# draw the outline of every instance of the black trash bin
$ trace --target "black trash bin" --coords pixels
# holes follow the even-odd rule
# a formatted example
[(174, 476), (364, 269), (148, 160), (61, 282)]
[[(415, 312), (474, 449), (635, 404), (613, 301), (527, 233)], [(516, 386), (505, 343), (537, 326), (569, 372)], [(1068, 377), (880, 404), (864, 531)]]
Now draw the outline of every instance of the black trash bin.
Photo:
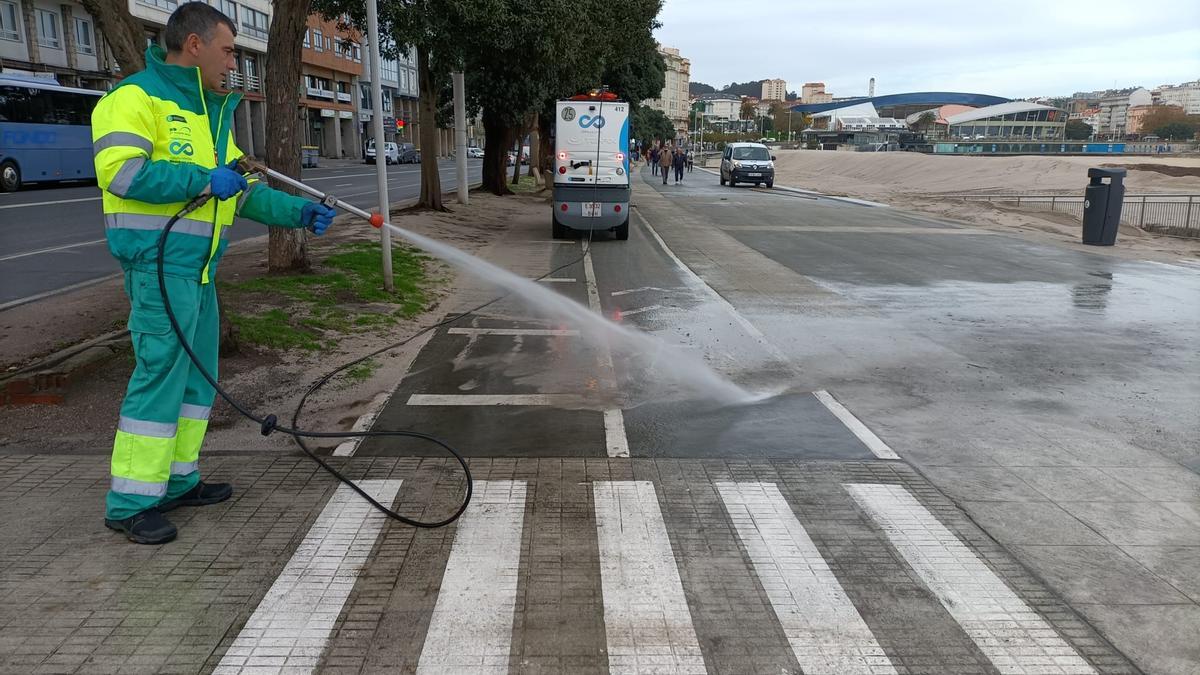
[[(1088, 175), (1090, 182), (1086, 188), (1083, 215), (1082, 243), (1089, 245), (1111, 246), (1115, 244), (1122, 209), (1125, 190), (1123, 184), (1123, 180), (1127, 172), (1125, 168), (1089, 168)], [(1109, 182), (1103, 182), (1103, 178), (1108, 178)]]

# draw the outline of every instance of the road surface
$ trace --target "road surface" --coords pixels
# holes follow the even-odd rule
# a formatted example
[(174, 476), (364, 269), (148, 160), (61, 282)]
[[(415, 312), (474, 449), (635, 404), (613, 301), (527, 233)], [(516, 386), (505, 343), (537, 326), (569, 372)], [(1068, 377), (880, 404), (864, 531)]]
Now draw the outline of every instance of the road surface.
[[(66, 288), (76, 287), (119, 273), (119, 267), (107, 250), (104, 237), (100, 191), (95, 185), (75, 185), (64, 187), (49, 185), (45, 187), (33, 186), (16, 193), (0, 193), (0, 308), (43, 297)], [(337, 162), (335, 166), (303, 170), (302, 179), (321, 189), (375, 211), (378, 205), (374, 166), (360, 163)], [(389, 200), (398, 201), (418, 196), (420, 184), (420, 165), (389, 166)], [(265, 234), (263, 225), (238, 218), (230, 236), (233, 241)], [(443, 189), (450, 190), (456, 186), (456, 173), (453, 161), (443, 161), (440, 166)], [(483, 168), (480, 160), (468, 160), (468, 174), (475, 180)]]

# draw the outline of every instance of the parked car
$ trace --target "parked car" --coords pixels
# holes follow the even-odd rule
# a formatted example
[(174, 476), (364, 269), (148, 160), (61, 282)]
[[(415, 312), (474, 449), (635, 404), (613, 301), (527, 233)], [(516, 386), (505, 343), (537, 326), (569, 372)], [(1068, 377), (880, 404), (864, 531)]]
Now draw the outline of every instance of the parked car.
[[(390, 142), (386, 142), (384, 151), (385, 165), (398, 164), (401, 160), (401, 156), (399, 148), (396, 143)], [(370, 164), (375, 163), (376, 157), (375, 139), (368, 139), (366, 149), (364, 153), (364, 162)]]
[(484, 150), (481, 148), (472, 146), (467, 148), (467, 158), (484, 158)]
[(774, 177), (774, 157), (765, 145), (758, 143), (732, 143), (727, 145), (723, 153), (720, 168), (720, 184), (734, 186), (739, 182), (749, 182), (758, 185), (765, 183), (768, 188), (773, 187)]
[(403, 142), (398, 143), (399, 153), (399, 163), (414, 163), (419, 162), (419, 159), (414, 159), (414, 155), (417, 151), (412, 143)]

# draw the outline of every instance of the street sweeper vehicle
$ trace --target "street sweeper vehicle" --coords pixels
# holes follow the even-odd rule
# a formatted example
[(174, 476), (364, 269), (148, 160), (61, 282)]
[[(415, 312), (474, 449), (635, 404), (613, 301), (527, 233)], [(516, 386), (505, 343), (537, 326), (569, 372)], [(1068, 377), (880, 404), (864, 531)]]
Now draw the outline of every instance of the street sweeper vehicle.
[(629, 145), (630, 133), (629, 104), (607, 90), (599, 90), (557, 102), (554, 147), (552, 234), (555, 239), (566, 238), (571, 230), (587, 231), (610, 230), (621, 241), (629, 238), (629, 204), (631, 195)]

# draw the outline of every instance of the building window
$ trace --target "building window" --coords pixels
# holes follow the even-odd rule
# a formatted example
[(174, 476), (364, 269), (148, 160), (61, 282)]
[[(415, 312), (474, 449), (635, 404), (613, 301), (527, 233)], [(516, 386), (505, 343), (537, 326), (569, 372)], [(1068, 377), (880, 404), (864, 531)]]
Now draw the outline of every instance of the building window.
[(242, 23), (242, 27), (244, 32), (250, 35), (264, 40), (268, 38), (269, 22), (268, 14), (247, 7), (246, 6)]
[(361, 62), (361, 50), (360, 46), (356, 44), (353, 48), (353, 58), (355, 62)]
[(75, 41), (75, 48), (78, 53), (91, 55), (95, 53), (95, 47), (93, 37), (92, 28), (90, 22), (78, 17), (74, 17)]
[(57, 14), (51, 11), (38, 8), (37, 13), (38, 43), (41, 46), (51, 48), (60, 48), (59, 27), (59, 18)]
[(329, 36), (324, 38), (325, 45), (325, 49), (328, 50), (332, 50), (332, 40)]
[(170, 12), (177, 8), (177, 0), (137, 0), (138, 3)]
[(381, 74), (382, 79), (394, 82), (398, 80), (398, 63), (393, 59), (382, 59)]
[(323, 41), (322, 32), (316, 28), (312, 30), (313, 39), (313, 43), (315, 51), (319, 52), (323, 52)]
[(21, 42), (18, 19), (19, 14), (15, 2), (4, 1), (0, 3), (0, 39)]
[(235, 26), (237, 25), (238, 19), (238, 11), (237, 4), (230, 0), (218, 0), (219, 4), (218, 9), (232, 20)]
[(310, 33), (308, 29), (304, 31), (302, 43), (303, 47), (307, 48), (311, 46), (310, 37)]

